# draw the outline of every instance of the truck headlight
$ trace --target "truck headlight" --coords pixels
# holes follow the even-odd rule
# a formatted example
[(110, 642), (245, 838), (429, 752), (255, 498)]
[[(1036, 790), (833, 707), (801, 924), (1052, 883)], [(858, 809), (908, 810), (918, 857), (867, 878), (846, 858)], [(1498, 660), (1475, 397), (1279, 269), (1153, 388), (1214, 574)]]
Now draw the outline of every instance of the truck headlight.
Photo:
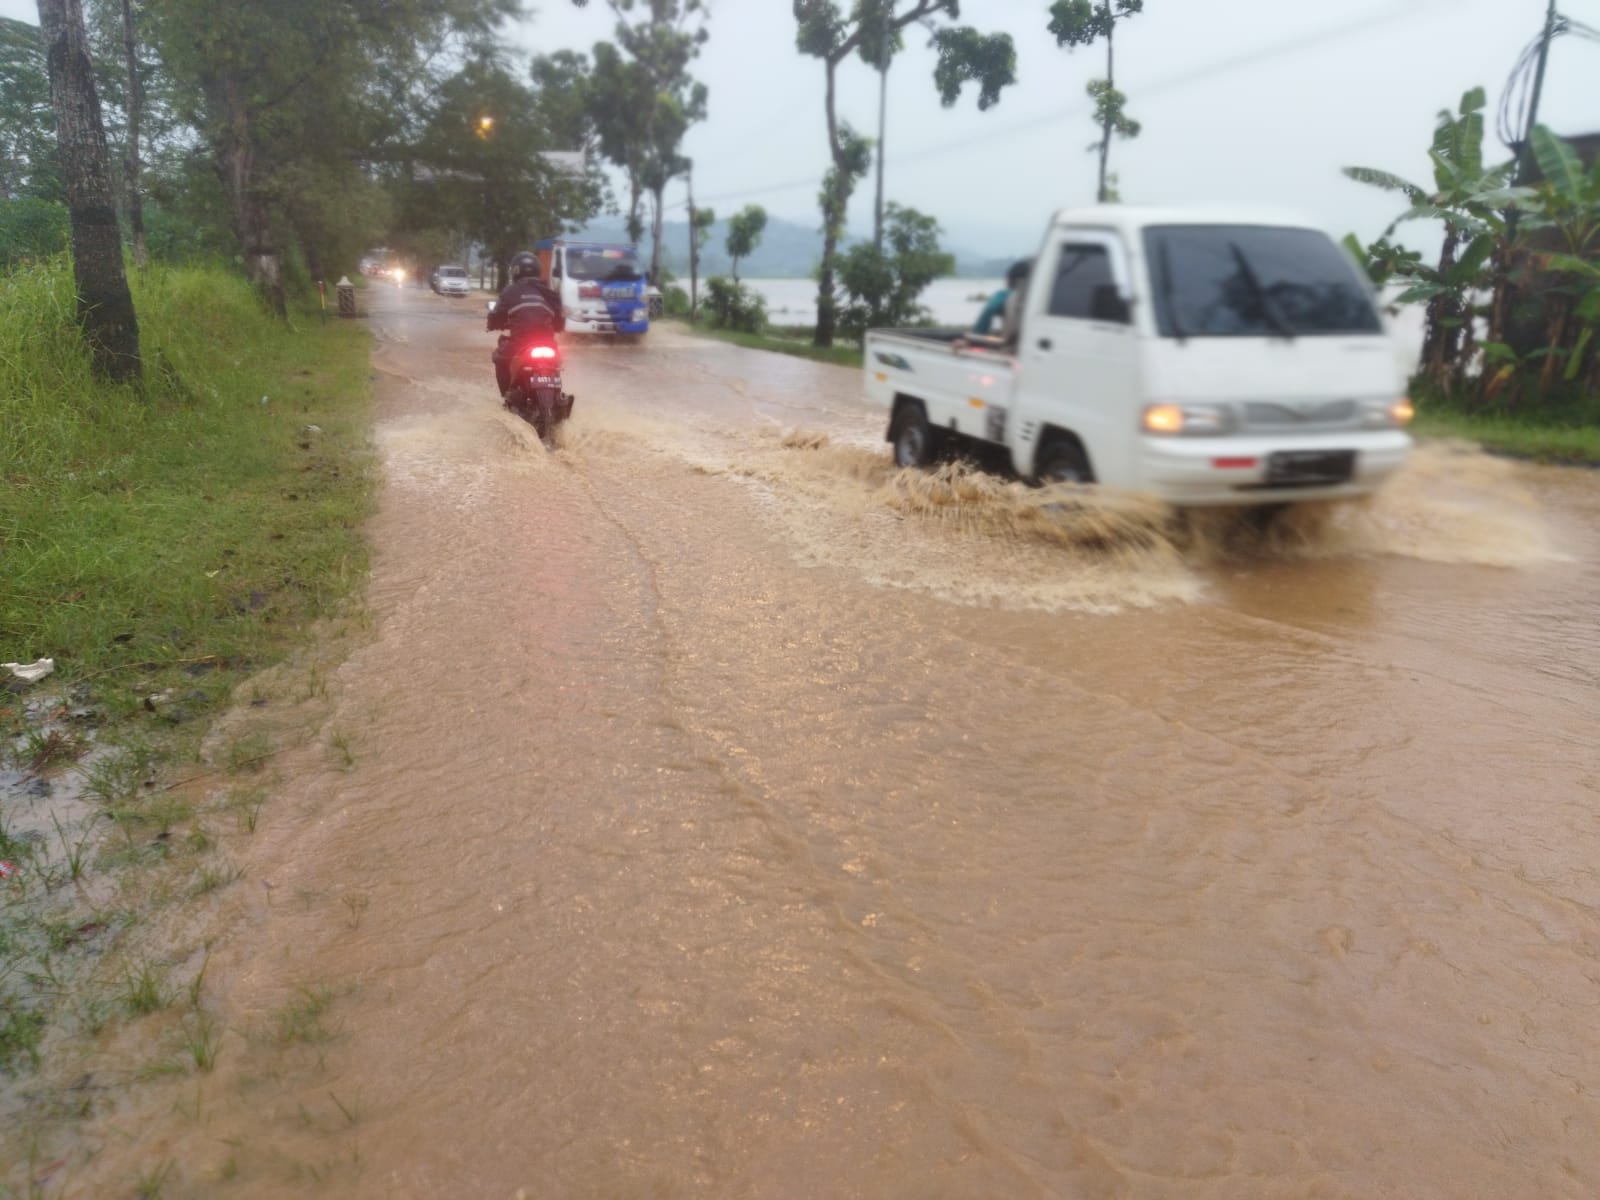
[(644, 308), (638, 308), (633, 311), (632, 318), (633, 322), (638, 322), (645, 321), (648, 317), (648, 310)]
[(1213, 436), (1226, 433), (1231, 426), (1231, 416), (1224, 406), (1159, 404), (1146, 407), (1143, 413), (1141, 424), (1146, 433), (1170, 436)]
[(1372, 401), (1365, 404), (1363, 414), (1363, 425), (1367, 428), (1377, 429), (1392, 428), (1404, 428), (1410, 424), (1415, 414), (1414, 406), (1407, 396), (1391, 403), (1382, 401)]

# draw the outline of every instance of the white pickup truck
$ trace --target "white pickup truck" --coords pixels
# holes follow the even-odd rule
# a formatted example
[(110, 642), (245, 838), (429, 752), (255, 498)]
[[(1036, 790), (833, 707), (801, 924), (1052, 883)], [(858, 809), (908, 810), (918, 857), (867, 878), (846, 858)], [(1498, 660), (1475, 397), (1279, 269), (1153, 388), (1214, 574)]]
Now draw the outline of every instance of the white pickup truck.
[(1004, 448), (1017, 475), (1040, 482), (1096, 483), (1155, 495), (1178, 507), (1269, 504), (1364, 495), (1404, 464), (1412, 443), (1405, 430), (1413, 412), (1369, 282), (1341, 246), (1304, 222), (1237, 212), (1210, 213), (1104, 206), (1055, 214), (1033, 265), (1013, 344), (986, 343), (959, 330), (873, 330), (865, 341), (866, 396), (889, 411), (888, 437), (900, 467), (925, 466), (964, 441)]

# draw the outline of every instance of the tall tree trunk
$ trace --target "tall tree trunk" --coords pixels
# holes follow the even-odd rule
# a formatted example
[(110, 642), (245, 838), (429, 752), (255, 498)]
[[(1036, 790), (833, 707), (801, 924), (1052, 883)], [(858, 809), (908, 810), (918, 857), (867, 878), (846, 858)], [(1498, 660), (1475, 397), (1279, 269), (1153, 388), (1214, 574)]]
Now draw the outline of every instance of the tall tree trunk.
[(688, 188), (688, 221), (690, 241), (689, 252), (690, 276), (691, 285), (690, 292), (691, 307), (690, 312), (691, 323), (695, 322), (697, 315), (698, 281), (699, 238), (695, 207), (693, 199), (692, 170), (687, 174)]
[(127, 146), (125, 170), (128, 208), (135, 264), (141, 271), (146, 268), (148, 261), (142, 208), (140, 142), (143, 90), (138, 68), (136, 28), (131, 0), (122, 0), (123, 33), (127, 75)]
[(1570, 303), (1565, 296), (1558, 293), (1550, 297), (1555, 310), (1549, 319), (1546, 346), (1552, 351), (1546, 358), (1539, 378), (1539, 396), (1541, 400), (1547, 397), (1554, 384), (1557, 370), (1565, 359), (1555, 351), (1571, 348), (1565, 346)]
[[(880, 72), (878, 139), (876, 158), (876, 190), (874, 212), (874, 246), (881, 253), (883, 248), (884, 188), (886, 141), (886, 122), (887, 82), (889, 61), (886, 48)], [(889, 39), (888, 29), (892, 8), (886, 6), (883, 11), (884, 31), (883, 35), (886, 47)]]
[[(1097, 199), (1100, 204), (1108, 203), (1108, 191), (1107, 186), (1109, 155), (1113, 132), (1112, 114), (1109, 106), (1102, 127), (1102, 139), (1099, 151), (1099, 171)], [(1115, 18), (1111, 10), (1110, 0), (1106, 0), (1105, 9), (1107, 20), (1106, 30), (1107, 72), (1106, 77), (1108, 90), (1115, 91), (1114, 64), (1114, 36)]]
[(819, 347), (832, 347), (835, 338), (837, 320), (834, 295), (834, 273), (839, 235), (839, 224), (843, 219), (843, 208), (847, 207), (849, 183), (839, 133), (836, 113), (835, 62), (831, 59), (826, 62), (826, 111), (830, 151), (834, 165), (833, 176), (839, 191), (843, 193), (843, 204), (838, 203), (839, 197), (827, 195), (831, 181), (824, 182), (824, 238), (823, 251), (818, 273), (817, 323), (814, 333), (814, 344)]
[(660, 287), (660, 265), (664, 218), (664, 183), (659, 187), (651, 188), (652, 206), (652, 237), (653, 241), (650, 272), (650, 282), (653, 286)]
[[(1439, 388), (1449, 390), (1452, 370), (1459, 342), (1459, 327), (1451, 328), (1445, 323), (1459, 316), (1459, 306), (1451, 295), (1443, 294), (1430, 299), (1425, 307), (1426, 319), (1422, 358), (1423, 373)], [(1455, 264), (1460, 237), (1455, 228), (1447, 226), (1439, 263), (1438, 278), (1443, 281)]]
[(138, 380), (142, 371), (137, 320), (126, 278), (108, 165), (109, 156), (79, 0), (38, 0), (37, 5), (46, 48), (51, 98), (56, 117), (59, 153), (69, 206), (78, 320), (88, 341), (95, 370), (104, 377), (117, 381)]
[(287, 312), (282, 272), (282, 259), (259, 171), (256, 149), (251, 134), (252, 123), (240, 79), (225, 72), (207, 79), (207, 89), (223, 119), (213, 141), (214, 156), (233, 213), (234, 227), (247, 274), (274, 313), (282, 318)]
[(630, 241), (637, 245), (643, 238), (643, 225), (639, 215), (642, 193), (641, 183), (635, 170), (629, 169), (628, 174), (630, 190), (630, 203), (627, 221), (627, 233)]

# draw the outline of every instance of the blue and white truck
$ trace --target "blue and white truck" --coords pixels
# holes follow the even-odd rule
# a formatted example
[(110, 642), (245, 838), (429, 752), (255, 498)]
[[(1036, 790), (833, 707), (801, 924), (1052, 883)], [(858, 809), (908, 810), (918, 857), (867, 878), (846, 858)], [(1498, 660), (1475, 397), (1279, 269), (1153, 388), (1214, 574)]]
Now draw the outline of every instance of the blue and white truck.
[(634, 244), (548, 239), (535, 243), (543, 281), (560, 295), (565, 332), (637, 335), (647, 333), (651, 314), (648, 284)]

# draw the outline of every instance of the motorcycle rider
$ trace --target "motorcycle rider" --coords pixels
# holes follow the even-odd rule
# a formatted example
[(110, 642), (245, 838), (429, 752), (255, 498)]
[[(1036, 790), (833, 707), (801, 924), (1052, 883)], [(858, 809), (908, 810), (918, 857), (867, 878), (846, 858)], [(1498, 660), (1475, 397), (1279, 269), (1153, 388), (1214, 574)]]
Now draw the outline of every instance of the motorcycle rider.
[(511, 360), (514, 354), (533, 341), (552, 336), (560, 327), (561, 302), (558, 294), (539, 280), (539, 261), (532, 252), (520, 251), (510, 261), (511, 282), (501, 293), (487, 317), (486, 329), (506, 331), (492, 355), (501, 396), (505, 396), (512, 383)]

